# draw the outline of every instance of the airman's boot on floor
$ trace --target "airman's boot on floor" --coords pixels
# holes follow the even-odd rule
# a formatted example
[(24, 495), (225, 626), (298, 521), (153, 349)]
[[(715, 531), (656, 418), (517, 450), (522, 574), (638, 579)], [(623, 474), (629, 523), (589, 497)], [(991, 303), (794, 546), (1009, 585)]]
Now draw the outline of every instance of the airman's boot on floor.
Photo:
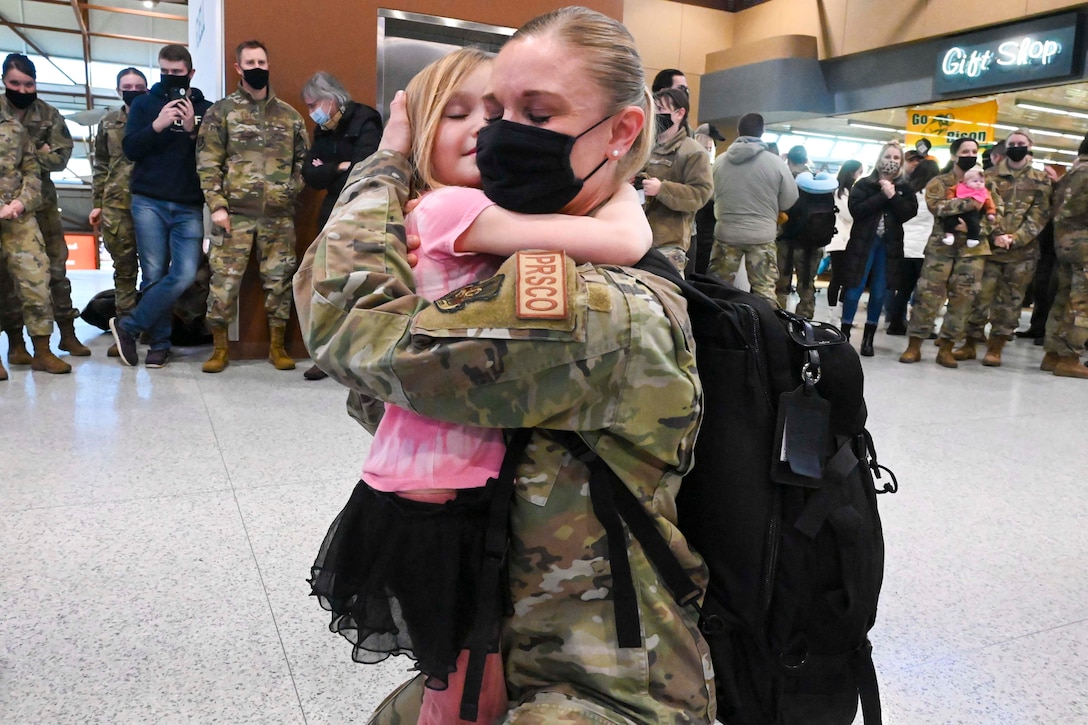
[(91, 356), (91, 350), (81, 343), (75, 334), (74, 325), (74, 320), (69, 319), (67, 320), (58, 320), (57, 325), (60, 331), (61, 335), (58, 345), (59, 349), (67, 352), (73, 356)]
[(952, 349), (954, 343), (952, 340), (940, 339), (939, 350), (935, 361), (940, 365), (950, 368), (958, 368), (958, 363), (953, 355)]
[(1088, 379), (1088, 368), (1081, 364), (1080, 359), (1078, 355), (1064, 355), (1059, 357), (1055, 365), (1053, 372), (1054, 376)]
[(46, 372), (52, 374), (65, 374), (71, 372), (71, 365), (59, 359), (49, 348), (50, 335), (33, 335), (32, 339), (34, 354), (31, 364), (32, 370)]
[(908, 349), (899, 357), (899, 362), (904, 363), (914, 363), (919, 361), (921, 357), (921, 346), (923, 339), (919, 337), (910, 337), (908, 343)]
[(5, 330), (8, 336), (9, 345), (8, 362), (11, 365), (30, 365), (33, 358), (26, 348), (21, 326)]
[(1057, 352), (1046, 352), (1040, 366), (1040, 370), (1046, 372), (1053, 372), (1060, 357)]
[(1001, 366), (1002, 360), (1002, 350), (1007, 341), (1005, 337), (991, 334), (988, 344), (986, 353), (981, 363), (983, 366), (994, 367)]
[(8, 374), (1, 361), (0, 363), (0, 381), (4, 381), (8, 380)]
[(285, 325), (280, 324), (270, 323), (269, 329), (270, 333), (269, 361), (277, 370), (293, 370), (296, 366), (295, 362), (287, 353), (284, 348), (285, 329)]
[(957, 361), (962, 361), (973, 360), (977, 358), (976, 343), (973, 339), (966, 339), (961, 347), (952, 351), (952, 357)]
[(202, 369), (204, 373), (218, 373), (223, 371), (229, 363), (229, 342), (227, 336), (227, 330), (226, 326), (213, 326), (211, 329), (213, 337), (213, 343), (214, 347), (213, 352), (209, 359), (203, 364)]

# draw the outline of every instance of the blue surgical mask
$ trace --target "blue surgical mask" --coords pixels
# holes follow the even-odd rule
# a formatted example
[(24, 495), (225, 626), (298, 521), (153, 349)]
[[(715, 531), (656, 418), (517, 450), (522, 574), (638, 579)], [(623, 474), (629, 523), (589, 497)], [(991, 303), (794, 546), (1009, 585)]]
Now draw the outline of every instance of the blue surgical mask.
[(331, 116), (321, 107), (318, 107), (309, 113), (311, 119), (319, 126), (323, 126), (331, 120)]

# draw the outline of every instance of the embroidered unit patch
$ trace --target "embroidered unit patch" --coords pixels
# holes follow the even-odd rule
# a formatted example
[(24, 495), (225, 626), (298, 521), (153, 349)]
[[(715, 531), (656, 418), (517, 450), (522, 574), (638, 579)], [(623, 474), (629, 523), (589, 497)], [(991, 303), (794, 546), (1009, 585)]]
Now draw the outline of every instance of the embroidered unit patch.
[(517, 255), (516, 278), (516, 298), (517, 318), (522, 319), (535, 319), (558, 320), (565, 319), (568, 314), (568, 299), (565, 275), (565, 256), (563, 252), (518, 251)]
[(475, 302), (489, 301), (498, 297), (504, 280), (505, 275), (499, 274), (492, 278), (468, 285), (453, 291), (435, 301), (435, 308), (444, 313), (452, 313), (464, 309), (466, 305)]

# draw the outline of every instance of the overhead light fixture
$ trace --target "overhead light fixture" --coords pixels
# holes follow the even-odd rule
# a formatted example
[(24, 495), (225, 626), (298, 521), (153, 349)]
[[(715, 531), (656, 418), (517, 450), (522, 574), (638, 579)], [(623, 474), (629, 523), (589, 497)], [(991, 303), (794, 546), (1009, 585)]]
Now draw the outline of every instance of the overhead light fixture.
[(151, 9), (157, 6), (159, 0), (143, 0), (143, 4), (145, 8)]
[(1058, 115), (1063, 115), (1076, 118), (1088, 119), (1088, 109), (1073, 108), (1022, 99), (1015, 99), (1015, 105), (1019, 108)]
[(905, 134), (907, 130), (891, 126), (883, 125), (861, 121), (857, 121), (853, 119), (847, 119), (847, 125), (857, 128), (887, 132)]

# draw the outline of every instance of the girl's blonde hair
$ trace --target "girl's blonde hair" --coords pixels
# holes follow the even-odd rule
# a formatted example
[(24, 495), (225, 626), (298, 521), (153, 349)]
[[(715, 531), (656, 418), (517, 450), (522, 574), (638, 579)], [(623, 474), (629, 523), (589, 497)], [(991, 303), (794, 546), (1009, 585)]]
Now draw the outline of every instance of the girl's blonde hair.
[(598, 12), (582, 7), (565, 7), (534, 18), (518, 30), (512, 37), (510, 43), (526, 37), (536, 37), (553, 34), (576, 53), (581, 55), (585, 74), (607, 100), (606, 113), (614, 115), (630, 105), (643, 109), (645, 116), (643, 127), (628, 153), (617, 162), (616, 179), (626, 179), (633, 176), (644, 167), (654, 146), (654, 104), (645, 80), (643, 65), (632, 36), (621, 23)]
[(413, 135), (412, 160), (415, 171), (413, 186), (413, 195), (445, 186), (434, 177), (432, 165), (433, 148), (446, 106), (465, 80), (482, 65), (492, 61), (492, 57), (480, 49), (468, 47), (456, 50), (425, 67), (408, 84), (406, 90), (406, 109)]

